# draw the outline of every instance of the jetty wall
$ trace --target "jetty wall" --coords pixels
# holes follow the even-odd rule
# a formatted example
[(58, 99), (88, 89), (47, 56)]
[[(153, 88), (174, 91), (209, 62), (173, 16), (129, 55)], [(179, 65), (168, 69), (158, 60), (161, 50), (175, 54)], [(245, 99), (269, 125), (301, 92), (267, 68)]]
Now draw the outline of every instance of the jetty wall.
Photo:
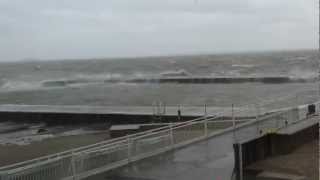
[(179, 118), (173, 115), (155, 116), (151, 114), (120, 114), (116, 113), (112, 114), (107, 114), (75, 113), (62, 113), (56, 112), (57, 113), (48, 112), (8, 112), (2, 111), (0, 114), (0, 122), (9, 121), (20, 123), (35, 123), (44, 122), (50, 125), (80, 124), (101, 123), (106, 123), (110, 125), (123, 124), (134, 124), (157, 123), (166, 123), (192, 120), (199, 116), (182, 116)]

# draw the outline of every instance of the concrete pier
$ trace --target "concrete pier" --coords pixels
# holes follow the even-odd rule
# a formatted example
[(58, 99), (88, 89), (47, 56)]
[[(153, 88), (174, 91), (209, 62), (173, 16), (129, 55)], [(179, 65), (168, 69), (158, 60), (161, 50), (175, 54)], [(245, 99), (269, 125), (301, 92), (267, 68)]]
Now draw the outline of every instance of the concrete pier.
[[(293, 148), (313, 139), (317, 136), (319, 116), (311, 116), (306, 119), (300, 121), (281, 129), (277, 132), (265, 134), (261, 136), (257, 135), (256, 127), (256, 123), (248, 123), (239, 128), (234, 133), (231, 129), (218, 135), (176, 150), (165, 153), (152, 157), (100, 174), (87, 178), (88, 180), (117, 179), (149, 179), (188, 180), (201, 179), (206, 180), (219, 179), (223, 179), (227, 180), (236, 179), (240, 180), (240, 169), (245, 170), (246, 166), (258, 160), (278, 154), (286, 153)], [(241, 151), (237, 150), (235, 144), (239, 144), (242, 147)], [(237, 155), (241, 152), (241, 158)], [(299, 140), (294, 141), (295, 137)], [(235, 141), (235, 136), (237, 140)]]
[[(92, 146), (66, 152), (51, 156), (43, 157), (40, 163), (38, 159), (21, 163), (27, 167), (34, 167), (30, 169), (23, 170), (25, 174), (20, 175), (28, 177), (30, 173), (36, 177), (43, 169), (48, 170), (47, 166), (51, 165), (49, 170), (56, 171), (57, 165), (68, 160), (65, 165), (69, 167), (78, 167), (75, 172), (79, 171), (79, 173), (67, 174), (63, 177), (71, 178), (71, 176), (81, 179), (166, 179), (170, 180), (189, 179), (223, 179), (230, 180), (236, 177), (241, 180), (243, 170), (250, 164), (256, 161), (275, 155), (288, 152), (293, 148), (302, 144), (307, 140), (312, 139), (317, 136), (319, 117), (315, 111), (310, 111), (312, 106), (300, 106), (295, 108), (289, 108), (285, 110), (268, 113), (253, 120), (247, 120), (243, 123), (237, 124), (233, 120), (233, 125), (216, 129), (216, 126), (209, 126), (208, 122), (209, 120), (205, 117), (199, 120), (184, 123), (173, 127), (169, 126), (164, 129), (159, 129), (137, 135), (123, 137), (119, 139), (99, 143)], [(16, 164), (11, 166), (1, 168), (9, 172), (13, 170), (20, 169), (21, 164)], [(70, 172), (64, 168), (59, 170), (62, 174)], [(13, 108), (11, 113), (17, 110)], [(42, 167), (42, 162), (46, 165)], [(88, 169), (83, 169), (83, 167), (88, 167)], [(80, 165), (84, 162), (85, 166)], [(56, 156), (60, 158), (51, 158)]]
[[(150, 106), (132, 106), (128, 107), (110, 106), (58, 106), (36, 105), (0, 105), (0, 121), (11, 121), (24, 123), (43, 122), (50, 124), (77, 124), (100, 123), (109, 123), (110, 125), (121, 124), (133, 124), (156, 123), (163, 123), (178, 122), (190, 120), (204, 116), (204, 107), (196, 106), (180, 107), (181, 118), (178, 118), (179, 106), (169, 106), (165, 108), (165, 113), (159, 114), (155, 113), (154, 107)], [(206, 111), (210, 117), (223, 111), (230, 111), (231, 108), (211, 107), (206, 107)], [(256, 113), (253, 109), (252, 112), (238, 113), (237, 116), (240, 119), (247, 118), (254, 118)], [(225, 119), (231, 119), (231, 112), (229, 117), (225, 117)]]
[(311, 119), (287, 127), (275, 133), (271, 133), (259, 138), (242, 144), (242, 149), (243, 165), (244, 167), (249, 165), (252, 163), (274, 156), (283, 155), (288, 154), (298, 147), (304, 144), (314, 140), (319, 137), (319, 128), (318, 124), (319, 120), (317, 116)]
[[(77, 124), (100, 123), (109, 123), (110, 125), (117, 124), (140, 124), (144, 123), (165, 122), (176, 122), (178, 118), (174, 110), (168, 110), (166, 114), (160, 116), (153, 113), (152, 107), (113, 107), (91, 106), (58, 106), (26, 105), (0, 105), (0, 121), (12, 121), (22, 123), (44, 122), (48, 124), (54, 125), (61, 124)], [(191, 120), (201, 115), (195, 113), (191, 110), (184, 112), (186, 113), (181, 119), (181, 121)]]
[(316, 80), (314, 79), (296, 78), (292, 78), (288, 76), (242, 76), (238, 77), (226, 76), (155, 76), (153, 77), (142, 77), (124, 78), (126, 79), (119, 78), (115, 78), (107, 79), (103, 81), (98, 81), (83, 79), (73, 79), (61, 80), (45, 81), (42, 85), (46, 87), (61, 87), (71, 85), (81, 84), (96, 83), (137, 83), (169, 83), (192, 84), (219, 84), (242, 83), (263, 83), (267, 84), (288, 83), (295, 83), (312, 82)]
[[(255, 76), (241, 77), (223, 77), (201, 76), (183, 76), (181, 77), (166, 77), (144, 78), (136, 78), (125, 80), (124, 81), (124, 82), (131, 83), (174, 83), (191, 84), (189, 83), (196, 84), (211, 84), (215, 83), (219, 84), (238, 83), (263, 83), (270, 84), (282, 83), (307, 82), (307, 80), (305, 79), (291, 79), (290, 77), (286, 76), (279, 76), (259, 77)], [(116, 80), (113, 79), (109, 80), (105, 80), (105, 82), (123, 82), (123, 80)]]

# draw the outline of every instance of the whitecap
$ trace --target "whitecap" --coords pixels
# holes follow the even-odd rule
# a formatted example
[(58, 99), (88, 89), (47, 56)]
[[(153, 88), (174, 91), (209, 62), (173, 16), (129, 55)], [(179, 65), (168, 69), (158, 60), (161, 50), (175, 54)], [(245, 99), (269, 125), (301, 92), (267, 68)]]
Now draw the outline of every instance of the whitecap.
[(183, 69), (179, 69), (181, 70), (171, 71), (167, 71), (160, 73), (161, 76), (165, 76), (169, 77), (176, 76), (189, 76), (193, 75), (189, 72)]

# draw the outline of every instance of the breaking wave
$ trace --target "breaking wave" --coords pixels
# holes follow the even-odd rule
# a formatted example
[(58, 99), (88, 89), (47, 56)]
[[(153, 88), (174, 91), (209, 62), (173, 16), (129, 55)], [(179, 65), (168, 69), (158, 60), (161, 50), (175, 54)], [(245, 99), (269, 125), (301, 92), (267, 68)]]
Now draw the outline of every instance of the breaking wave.
[(106, 74), (86, 75), (82, 75), (84, 74), (77, 75), (73, 78), (62, 79), (48, 80), (43, 81), (42, 84), (43, 87), (65, 87), (75, 85), (93, 84), (93, 83), (97, 84), (98, 83), (111, 83), (120, 82), (118, 83), (130, 82), (140, 79), (144, 80), (153, 79), (157, 79), (163, 77), (187, 77), (192, 76), (192, 74), (182, 69), (181, 70), (173, 71), (167, 71), (157, 74), (136, 72), (132, 74), (126, 74), (128, 75), (120, 74)]
[(167, 71), (160, 73), (160, 76), (167, 77), (178, 77), (183, 76), (181, 77), (188, 76), (192, 76), (192, 74), (187, 71), (183, 69), (179, 69), (181, 70), (173, 71)]
[(292, 79), (296, 79), (315, 80), (318, 78), (318, 73), (313, 71), (311, 71), (303, 70), (299, 68), (296, 68), (292, 69), (289, 73), (289, 74)]
[(238, 74), (235, 75), (223, 76), (212, 75), (208, 76), (197, 76), (190, 73), (182, 69), (175, 71), (166, 71), (158, 73), (143, 73), (137, 72), (130, 74), (96, 74), (90, 75), (82, 74), (74, 75), (73, 77), (62, 79), (52, 79), (40, 81), (19, 81), (3, 79), (0, 79), (0, 92), (9, 91), (23, 91), (44, 89), (61, 88), (94, 84), (116, 83), (120, 84), (124, 84), (155, 83), (169, 83), (192, 84), (220, 84), (243, 83), (267, 83), (271, 84), (282, 83), (293, 83), (297, 82), (301, 83), (308, 82), (313, 82), (317, 80), (317, 73), (307, 71), (303, 71), (298, 69), (293, 70), (286, 76), (266, 76), (259, 76), (255, 75), (251, 76), (242, 76)]
[(119, 74), (105, 74), (87, 75), (80, 74), (78, 75), (77, 75), (73, 78), (65, 79), (47, 80), (42, 82), (42, 86), (45, 87), (63, 87), (75, 85), (88, 84), (96, 84), (103, 83), (107, 80), (113, 81), (118, 81), (122, 79), (123, 75)]
[(1, 85), (0, 86), (0, 91), (18, 91), (22, 90), (24, 91), (33, 90), (41, 88), (41, 83), (30, 81), (32, 82), (22, 81), (7, 81)]
[(0, 88), (7, 82), (3, 79), (0, 79)]
[(255, 65), (247, 64), (233, 64), (232, 67), (241, 68), (252, 68), (257, 67)]

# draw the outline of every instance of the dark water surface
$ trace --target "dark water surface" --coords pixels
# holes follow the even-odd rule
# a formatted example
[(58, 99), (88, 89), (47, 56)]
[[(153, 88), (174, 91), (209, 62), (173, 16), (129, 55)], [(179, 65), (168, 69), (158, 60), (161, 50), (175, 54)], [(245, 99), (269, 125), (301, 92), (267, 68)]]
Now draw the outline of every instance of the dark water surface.
[(42, 61), (10, 63), (0, 63), (0, 104), (21, 104), (62, 105), (111, 105), (150, 106), (155, 100), (160, 100), (170, 105), (201, 105), (206, 104), (214, 106), (228, 106), (232, 104), (240, 104), (257, 101), (267, 98), (274, 98), (296, 93), (305, 95), (307, 90), (316, 93), (318, 85), (312, 81), (308, 83), (273, 83), (269, 84), (255, 83), (223, 84), (152, 84), (144, 83), (140, 84), (120, 82), (115, 83), (103, 81), (112, 79), (123, 80), (130, 78), (140, 78), (178, 76), (188, 77), (197, 76), (208, 76), (215, 77), (224, 76), (231, 77), (254, 76), (284, 76), (292, 78), (301, 78), (312, 80), (317, 77), (318, 68), (317, 51), (297, 51), (293, 52), (260, 53), (225, 55), (207, 55), (187, 56), (122, 59), (100, 59), (53, 61)]

